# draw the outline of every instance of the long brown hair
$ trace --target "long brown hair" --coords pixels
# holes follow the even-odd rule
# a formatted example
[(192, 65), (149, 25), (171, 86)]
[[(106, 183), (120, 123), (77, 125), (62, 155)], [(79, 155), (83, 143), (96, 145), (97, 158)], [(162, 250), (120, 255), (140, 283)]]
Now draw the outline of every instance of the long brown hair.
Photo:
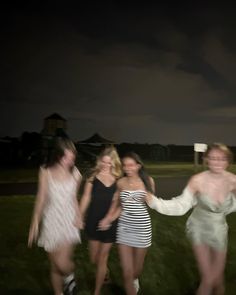
[[(65, 153), (65, 150), (69, 150), (74, 153), (75, 156), (77, 156), (77, 152), (76, 148), (74, 144), (70, 139), (66, 138), (56, 138), (54, 141), (53, 147), (50, 153), (47, 161), (45, 165), (45, 168), (47, 168), (51, 167), (60, 162)], [(73, 170), (73, 167), (70, 169)]]
[(139, 155), (134, 152), (127, 152), (122, 158), (122, 159), (129, 158), (133, 159), (136, 163), (140, 165), (140, 168), (138, 172), (139, 176), (143, 182), (145, 187), (148, 192), (154, 193), (153, 189), (151, 184), (150, 177), (146, 171), (143, 163)]

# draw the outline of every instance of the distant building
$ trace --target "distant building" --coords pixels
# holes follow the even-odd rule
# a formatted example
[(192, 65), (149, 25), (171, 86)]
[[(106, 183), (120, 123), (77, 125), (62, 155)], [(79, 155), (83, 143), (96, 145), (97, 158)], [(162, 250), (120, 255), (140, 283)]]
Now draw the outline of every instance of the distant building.
[(109, 145), (114, 144), (114, 141), (109, 140), (101, 136), (100, 134), (96, 133), (94, 134), (90, 137), (85, 140), (77, 142), (79, 144), (84, 144), (97, 145), (101, 146), (99, 145)]
[(66, 133), (67, 125), (67, 121), (63, 117), (56, 113), (53, 114), (49, 116), (44, 119), (44, 124), (43, 128), (41, 132), (42, 136), (44, 136), (53, 137), (57, 135), (58, 131), (58, 130), (62, 133), (60, 134), (67, 137)]
[(80, 141), (77, 142), (76, 145), (78, 152), (83, 159), (83, 161), (87, 163), (86, 166), (87, 164), (88, 167), (89, 163), (92, 165), (96, 164), (94, 163), (98, 154), (107, 146), (110, 146), (114, 144), (114, 141), (112, 141), (101, 136), (100, 134), (96, 133), (90, 137), (84, 140)]

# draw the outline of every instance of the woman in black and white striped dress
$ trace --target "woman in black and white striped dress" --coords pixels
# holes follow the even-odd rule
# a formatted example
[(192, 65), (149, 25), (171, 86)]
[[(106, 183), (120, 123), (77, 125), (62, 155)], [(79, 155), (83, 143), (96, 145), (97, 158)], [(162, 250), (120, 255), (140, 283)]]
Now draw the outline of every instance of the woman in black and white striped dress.
[(149, 214), (145, 203), (146, 191), (142, 190), (123, 190), (120, 192), (120, 196), (122, 207), (122, 211), (119, 219), (118, 226), (116, 242), (119, 244), (125, 244), (132, 247), (143, 248), (149, 247), (151, 244), (152, 233), (151, 230), (151, 222)]
[(126, 294), (131, 295), (137, 294), (139, 287), (139, 282), (138, 278), (141, 274), (147, 250), (151, 243), (152, 234), (150, 217), (146, 205), (146, 198), (147, 192), (154, 191), (154, 180), (145, 172), (144, 167), (138, 155), (134, 153), (128, 153), (122, 158), (123, 169), (125, 176), (118, 180), (117, 185), (117, 190), (113, 199), (113, 204), (108, 214), (100, 223), (100, 229), (105, 229), (118, 217), (119, 217), (116, 242), (118, 245), (125, 286)]

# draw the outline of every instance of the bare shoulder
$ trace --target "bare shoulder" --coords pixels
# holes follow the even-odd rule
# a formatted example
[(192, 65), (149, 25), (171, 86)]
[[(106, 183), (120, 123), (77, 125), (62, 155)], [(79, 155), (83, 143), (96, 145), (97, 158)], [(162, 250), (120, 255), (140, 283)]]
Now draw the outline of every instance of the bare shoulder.
[(96, 176), (94, 175), (90, 175), (86, 180), (86, 184), (88, 184), (92, 185)]
[(79, 170), (76, 166), (74, 166), (73, 173), (74, 176), (77, 181), (78, 181), (82, 179), (82, 176)]
[(39, 168), (39, 173), (45, 170), (46, 169), (44, 165), (43, 167), (42, 164)]
[(201, 186), (201, 184), (205, 178), (206, 177), (205, 170), (204, 172), (198, 173), (194, 175), (190, 178), (188, 182), (188, 186), (191, 190), (193, 192), (197, 192)]
[(49, 168), (47, 168), (44, 166), (40, 166), (39, 173), (39, 177), (40, 179), (45, 178), (47, 177)]
[(153, 191), (155, 194), (156, 187), (154, 179), (150, 176), (149, 175), (149, 180)]
[(45, 166), (40, 166), (38, 178), (39, 189), (37, 190), (41, 190), (46, 188), (48, 184), (49, 179), (48, 175), (49, 177), (49, 168), (43, 167)]
[(149, 175), (149, 180), (152, 185), (156, 184), (155, 183), (154, 179), (150, 176)]
[(123, 177), (117, 180), (117, 188), (120, 190), (122, 190), (124, 187), (126, 183), (127, 182), (126, 177)]
[(226, 172), (226, 176), (232, 184), (236, 185), (236, 175), (235, 174), (228, 171)]
[(197, 173), (199, 174), (196, 174), (190, 177), (192, 178), (189, 179), (189, 183), (194, 184), (196, 184), (205, 176), (201, 173)]

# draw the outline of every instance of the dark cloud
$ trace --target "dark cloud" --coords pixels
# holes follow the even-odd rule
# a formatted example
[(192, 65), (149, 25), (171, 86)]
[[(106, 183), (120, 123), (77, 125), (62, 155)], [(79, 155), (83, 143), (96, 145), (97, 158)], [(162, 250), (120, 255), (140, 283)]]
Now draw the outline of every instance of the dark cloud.
[(41, 11), (37, 13), (17, 12), (4, 14), (3, 18), (5, 25), (1, 27), (4, 44), (1, 49), (2, 63), (1, 96), (1, 123), (0, 135), (19, 135), (24, 131), (41, 131), (44, 117), (56, 111), (68, 120), (68, 132), (74, 140), (88, 138), (94, 131), (118, 141), (174, 143), (179, 144), (190, 144), (197, 141), (223, 141), (229, 144), (236, 144), (232, 136), (234, 132), (236, 103), (234, 97), (236, 93), (235, 84), (236, 59), (235, 48), (235, 19), (229, 7), (202, 7), (198, 4), (191, 3), (184, 7), (179, 4), (172, 7), (168, 5), (122, 5), (115, 1), (108, 1), (105, 6), (99, 4), (83, 6), (83, 10), (66, 9), (62, 12)]

